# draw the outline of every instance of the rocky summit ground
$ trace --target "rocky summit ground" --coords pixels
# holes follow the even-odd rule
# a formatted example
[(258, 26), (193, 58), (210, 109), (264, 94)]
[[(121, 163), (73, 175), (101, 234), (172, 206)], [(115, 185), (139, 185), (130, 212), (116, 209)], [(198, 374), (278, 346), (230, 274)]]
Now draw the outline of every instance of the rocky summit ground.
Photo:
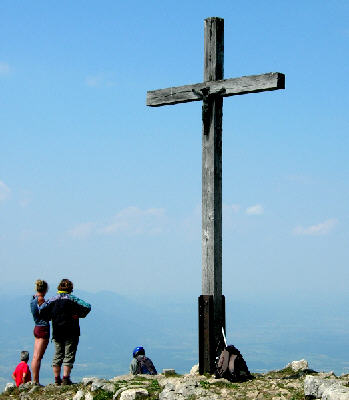
[[(336, 378), (333, 373), (317, 373), (308, 369), (295, 371), (290, 366), (280, 371), (273, 371), (263, 374), (253, 374), (254, 379), (243, 383), (232, 383), (224, 379), (215, 379), (211, 376), (201, 376), (193, 373), (186, 375), (172, 375), (162, 374), (154, 376), (144, 375), (133, 376), (129, 375), (116, 377), (110, 380), (105, 380), (93, 377), (89, 378), (83, 378), (81, 382), (68, 386), (56, 386), (52, 384), (42, 387), (34, 386), (30, 383), (23, 385), (18, 389), (8, 385), (6, 390), (0, 395), (0, 400), (18, 399), (25, 400), (105, 400), (113, 399), (118, 400), (134, 400), (138, 399), (151, 400), (196, 400), (200, 399), (209, 400), (228, 399), (245, 400), (295, 400), (321, 398), (325, 400), (347, 400), (346, 392), (349, 381), (349, 375)], [(327, 392), (321, 389), (321, 383), (325, 381), (327, 390), (331, 381), (341, 388), (340, 397), (330, 397)], [(305, 396), (305, 379), (308, 379), (308, 395)]]

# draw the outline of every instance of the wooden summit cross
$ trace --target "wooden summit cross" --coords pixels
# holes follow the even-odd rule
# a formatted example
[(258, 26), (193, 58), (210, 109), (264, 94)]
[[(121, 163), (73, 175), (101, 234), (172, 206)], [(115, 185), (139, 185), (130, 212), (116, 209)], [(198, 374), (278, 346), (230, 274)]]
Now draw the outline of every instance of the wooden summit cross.
[(285, 88), (285, 76), (280, 73), (270, 73), (223, 80), (224, 46), (224, 19), (215, 17), (205, 19), (204, 48), (204, 82), (196, 84), (157, 90), (147, 92), (147, 105), (154, 107), (194, 101), (202, 101), (202, 120), (203, 124), (202, 135), (202, 294), (199, 298), (199, 370), (201, 374), (214, 371), (216, 357), (224, 346), (222, 331), (225, 327), (225, 301), (222, 292), (222, 115), (223, 97), (276, 90)]

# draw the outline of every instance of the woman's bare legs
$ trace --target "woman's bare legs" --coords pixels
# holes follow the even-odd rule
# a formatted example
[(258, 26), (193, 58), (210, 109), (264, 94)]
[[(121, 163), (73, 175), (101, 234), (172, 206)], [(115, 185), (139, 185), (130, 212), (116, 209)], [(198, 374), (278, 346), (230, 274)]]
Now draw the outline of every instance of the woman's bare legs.
[(41, 359), (42, 359), (47, 347), (48, 343), (49, 343), (49, 339), (37, 338), (35, 338), (34, 347), (33, 357), (31, 365), (32, 370), (33, 380), (34, 382), (39, 383), (39, 372), (41, 363)]

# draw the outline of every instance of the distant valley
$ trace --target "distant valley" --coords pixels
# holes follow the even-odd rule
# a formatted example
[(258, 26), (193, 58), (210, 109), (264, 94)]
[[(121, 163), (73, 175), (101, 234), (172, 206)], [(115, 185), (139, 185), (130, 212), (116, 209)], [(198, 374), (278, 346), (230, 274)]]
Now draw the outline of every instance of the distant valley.
[[(188, 372), (192, 366), (197, 363), (197, 298), (174, 301), (164, 298), (132, 299), (110, 292), (91, 293), (77, 292), (76, 294), (92, 304), (92, 311), (86, 319), (81, 321), (81, 336), (77, 359), (72, 376), (76, 381), (85, 376), (96, 376), (108, 378), (128, 372), (132, 349), (138, 345), (143, 345), (160, 372), (164, 368), (174, 368), (180, 373)], [(337, 374), (349, 372), (349, 324), (345, 302), (333, 312), (332, 304), (311, 306), (291, 303), (283, 304), (272, 301), (256, 304), (227, 301), (227, 340), (239, 348), (246, 360), (251, 371), (263, 371), (285, 367), (288, 362), (296, 359), (305, 358), (309, 361), (310, 367), (319, 370), (334, 370)], [(10, 380), (10, 376), (18, 360), (18, 353), (25, 348), (32, 356), (33, 340), (32, 334), (33, 323), (29, 308), (30, 295), (13, 296), (1, 295), (0, 299), (3, 328), (0, 332), (0, 390)], [(42, 364), (41, 375), (43, 384), (52, 382), (51, 364), (53, 345), (50, 343)]]

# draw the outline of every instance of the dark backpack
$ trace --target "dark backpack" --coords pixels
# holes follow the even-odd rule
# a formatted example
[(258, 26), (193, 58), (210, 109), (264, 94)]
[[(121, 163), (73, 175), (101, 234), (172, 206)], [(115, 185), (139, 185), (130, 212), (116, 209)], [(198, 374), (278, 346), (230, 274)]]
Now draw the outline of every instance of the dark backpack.
[(242, 382), (252, 378), (245, 361), (242, 356), (238, 349), (234, 345), (229, 345), (222, 351), (219, 358), (216, 366), (216, 370), (215, 374), (216, 378), (224, 378), (232, 382)]
[(136, 374), (145, 374), (156, 375), (157, 373), (157, 371), (153, 364), (153, 362), (149, 358), (144, 355), (140, 355), (136, 357), (137, 361), (137, 367)]

